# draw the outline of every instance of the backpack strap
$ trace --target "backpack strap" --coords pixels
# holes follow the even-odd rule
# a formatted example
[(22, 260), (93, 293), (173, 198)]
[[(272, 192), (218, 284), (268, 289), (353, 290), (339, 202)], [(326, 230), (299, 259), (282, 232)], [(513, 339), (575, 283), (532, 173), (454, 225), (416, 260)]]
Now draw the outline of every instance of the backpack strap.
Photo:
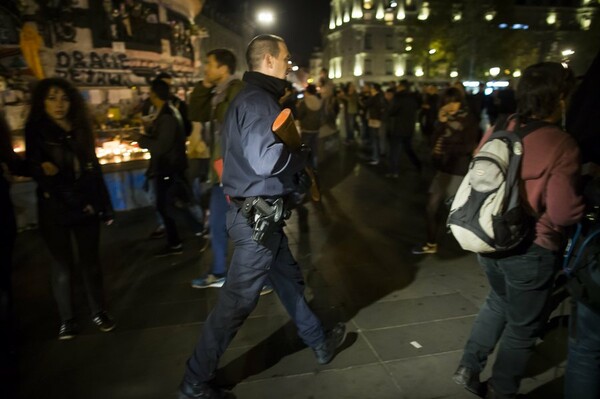
[[(518, 114), (514, 114), (509, 116), (503, 116), (499, 118), (494, 126), (493, 132), (502, 130), (506, 130), (511, 122), (515, 120), (515, 127), (514, 131), (522, 140), (525, 136), (534, 131), (543, 127), (553, 125), (552, 123), (544, 121), (539, 120), (535, 120), (523, 118)], [(521, 127), (521, 120), (525, 121), (525, 125)]]

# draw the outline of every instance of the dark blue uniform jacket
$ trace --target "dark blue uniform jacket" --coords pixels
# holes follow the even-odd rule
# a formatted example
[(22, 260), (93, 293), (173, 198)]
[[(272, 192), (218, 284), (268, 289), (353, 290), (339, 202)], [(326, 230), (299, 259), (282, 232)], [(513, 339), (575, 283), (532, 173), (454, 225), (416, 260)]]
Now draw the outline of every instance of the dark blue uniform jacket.
[(304, 168), (304, 160), (301, 156), (291, 153), (274, 134), (271, 127), (281, 109), (278, 100), (283, 94), (286, 81), (256, 72), (247, 72), (243, 78), (245, 85), (232, 102), (226, 114), (222, 128), (224, 165), (222, 181), (225, 194), (235, 198), (259, 196), (268, 197), (283, 196), (295, 190), (295, 174)]

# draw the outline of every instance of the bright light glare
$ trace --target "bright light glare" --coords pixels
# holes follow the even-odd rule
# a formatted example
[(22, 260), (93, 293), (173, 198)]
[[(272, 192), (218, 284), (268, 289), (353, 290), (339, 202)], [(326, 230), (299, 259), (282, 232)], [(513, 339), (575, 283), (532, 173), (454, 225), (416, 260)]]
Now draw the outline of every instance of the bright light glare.
[(567, 56), (573, 55), (575, 52), (571, 49), (566, 49), (562, 51), (562, 55), (566, 57)]
[(432, 49), (429, 50), (429, 54), (432, 55), (436, 53), (437, 51), (437, 50), (432, 48)]
[(292, 72), (293, 71), (295, 72), (299, 70), (299, 67), (297, 66), (293, 66), (292, 68)]
[(489, 69), (489, 71), (490, 75), (494, 77), (498, 75), (500, 72), (500, 68), (498, 67), (493, 67)]
[(274, 21), (274, 15), (272, 11), (266, 10), (262, 10), (264, 11), (260, 11), (257, 15), (257, 21), (262, 24), (265, 25), (269, 25), (273, 23)]
[(452, 71), (449, 76), (452, 78), (454, 78), (458, 77), (458, 72), (456, 71)]

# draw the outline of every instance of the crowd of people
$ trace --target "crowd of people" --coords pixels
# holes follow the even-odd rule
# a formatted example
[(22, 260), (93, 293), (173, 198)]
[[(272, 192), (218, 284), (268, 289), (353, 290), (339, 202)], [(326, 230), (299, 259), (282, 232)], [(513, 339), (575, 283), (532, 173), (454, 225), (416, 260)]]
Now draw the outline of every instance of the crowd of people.
[[(439, 87), (427, 84), (419, 94), (407, 79), (386, 84), (366, 83), (358, 89), (353, 81), (336, 87), (323, 70), (317, 85), (308, 84), (299, 97), (287, 80), (290, 54), (283, 38), (262, 34), (249, 43), (246, 55), (248, 70), (241, 79), (236, 78), (237, 60), (231, 51), (217, 48), (207, 52), (203, 79), (195, 85), (187, 103), (173, 96), (169, 75), (163, 73), (151, 82), (149, 99), (140, 109), (145, 126), (138, 142), (152, 153), (147, 178), (155, 194), (158, 225), (151, 238), (166, 238), (166, 246), (156, 256), (181, 255), (183, 247), (174, 213), (184, 212), (196, 237), (212, 247), (213, 259), (211, 267), (190, 283), (195, 288), (221, 288), (217, 303), (206, 320), (196, 348), (188, 360), (180, 392), (181, 398), (219, 398), (221, 390), (212, 383), (220, 357), (257, 303), (259, 296), (275, 291), (298, 328), (298, 335), (313, 350), (318, 364), (330, 363), (345, 338), (345, 326), (340, 322), (327, 331), (305, 301), (303, 274), (291, 253), (283, 227), (287, 210), (296, 206), (293, 194), (307, 192), (305, 164), (319, 170), (319, 138), (325, 130), (338, 130), (348, 151), (355, 149), (364, 155), (364, 162), (384, 172), (390, 183), (401, 176), (401, 155), (405, 154), (413, 169), (405, 173), (421, 173), (424, 164), (431, 164), (435, 171), (423, 209), (427, 237), (411, 252), (417, 256), (437, 253), (441, 205), (455, 194), (469, 168), (471, 158), (491, 132), (483, 121), (515, 130), (537, 120), (547, 123), (525, 136), (521, 174), (526, 202), (536, 218), (535, 234), (512, 251), (478, 257), (490, 283), (490, 292), (476, 320), (453, 380), (478, 396), (489, 398), (515, 398), (536, 340), (545, 323), (546, 309), (552, 292), (567, 228), (580, 220), (585, 210), (578, 183), (582, 170), (577, 142), (560, 127), (576, 84), (572, 72), (560, 64), (542, 63), (526, 68), (516, 91), (509, 87), (491, 96), (467, 93), (461, 83)], [(0, 160), (15, 175), (31, 176), (35, 180), (40, 232), (51, 254), (51, 282), (60, 320), (58, 334), (60, 341), (74, 338), (80, 329), (74, 315), (71, 294), (73, 266), (77, 259), (87, 296), (91, 320), (102, 332), (110, 332), (117, 326), (104, 301), (99, 244), (101, 223), (112, 224), (114, 214), (96, 155), (91, 120), (79, 90), (64, 79), (48, 78), (38, 82), (32, 93), (31, 110), (25, 127), (26, 157), (21, 159), (12, 151), (8, 126), (0, 123)], [(600, 396), (600, 346), (597, 339), (587, 341), (589, 358), (582, 364), (569, 361), (567, 377), (567, 398), (596, 398)], [(2, 223), (0, 242), (3, 258), (1, 280), (3, 316), (11, 314), (10, 262), (17, 229), (5, 179), (0, 179)], [(284, 106), (291, 109), (297, 122), (303, 144), (299, 150), (287, 148), (270, 128)], [(479, 377), (493, 350), (497, 352), (491, 379), (484, 384)], [(600, 315), (586, 312), (587, 331), (597, 337)], [(429, 157), (422, 160), (413, 147), (416, 133), (420, 131)], [(235, 246), (228, 268), (228, 242)]]

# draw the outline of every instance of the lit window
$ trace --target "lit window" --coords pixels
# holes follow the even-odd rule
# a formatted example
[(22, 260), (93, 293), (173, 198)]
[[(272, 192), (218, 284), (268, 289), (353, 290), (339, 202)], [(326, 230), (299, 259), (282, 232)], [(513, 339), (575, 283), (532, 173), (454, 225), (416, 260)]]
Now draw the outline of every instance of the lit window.
[(420, 77), (424, 76), (424, 71), (422, 67), (421, 66), (417, 66), (415, 69), (415, 76)]

